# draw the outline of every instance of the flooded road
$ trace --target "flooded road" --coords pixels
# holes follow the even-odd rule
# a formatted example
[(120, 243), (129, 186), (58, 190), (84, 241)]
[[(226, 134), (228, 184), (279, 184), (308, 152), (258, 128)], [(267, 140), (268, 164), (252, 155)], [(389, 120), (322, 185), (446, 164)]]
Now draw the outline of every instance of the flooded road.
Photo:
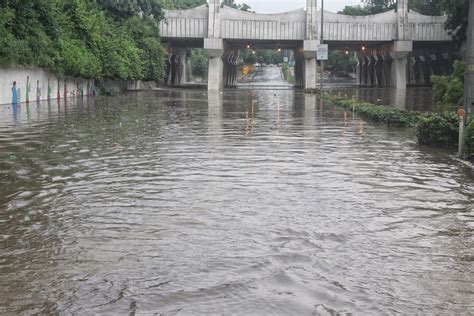
[(451, 158), (449, 153), (417, 146), (412, 130), (393, 129), (354, 118), (314, 96), (291, 90), (237, 89), (215, 94), (195, 90), (148, 92), (91, 100), (24, 105), (20, 107), (0, 106), (0, 314), (172, 314), (223, 314), (332, 315), (350, 313), (357, 315), (416, 314), (468, 315), (474, 313), (474, 172)]

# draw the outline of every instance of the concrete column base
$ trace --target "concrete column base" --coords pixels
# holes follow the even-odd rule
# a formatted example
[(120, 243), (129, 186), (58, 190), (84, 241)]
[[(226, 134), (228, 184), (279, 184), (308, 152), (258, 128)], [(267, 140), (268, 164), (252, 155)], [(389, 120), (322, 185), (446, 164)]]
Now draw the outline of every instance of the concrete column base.
[(307, 90), (312, 90), (316, 89), (317, 85), (317, 78), (316, 80), (317, 75), (316, 71), (317, 67), (316, 68), (317, 64), (315, 57), (310, 59), (305, 59), (304, 68), (305, 66), (304, 73), (304, 77), (305, 81), (304, 84), (304, 88)]
[(208, 90), (213, 91), (219, 90), (223, 89), (224, 85), (224, 63), (222, 57), (225, 49), (223, 39), (219, 38), (204, 38), (204, 49), (206, 49), (209, 57), (208, 70)]
[(397, 89), (406, 89), (407, 85), (407, 59), (408, 55), (413, 49), (413, 41), (396, 41), (393, 45), (393, 50), (390, 54), (393, 59), (391, 69), (391, 82), (393, 87)]
[(396, 88), (397, 89), (406, 89), (407, 85), (407, 75), (406, 71), (407, 65), (407, 60), (406, 58), (400, 59), (396, 58), (392, 60), (391, 73), (391, 79), (392, 87)]
[(221, 57), (209, 57), (208, 74), (208, 90), (213, 91), (215, 91), (222, 90), (224, 85), (224, 80), (223, 75), (224, 69), (224, 65), (223, 61)]

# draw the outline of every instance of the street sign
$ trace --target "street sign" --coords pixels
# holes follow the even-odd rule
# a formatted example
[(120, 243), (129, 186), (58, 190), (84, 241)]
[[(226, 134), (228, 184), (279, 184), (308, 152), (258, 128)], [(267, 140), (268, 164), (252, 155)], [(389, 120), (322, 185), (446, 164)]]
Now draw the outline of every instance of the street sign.
[(317, 45), (317, 60), (328, 60), (328, 45), (326, 44), (321, 44)]

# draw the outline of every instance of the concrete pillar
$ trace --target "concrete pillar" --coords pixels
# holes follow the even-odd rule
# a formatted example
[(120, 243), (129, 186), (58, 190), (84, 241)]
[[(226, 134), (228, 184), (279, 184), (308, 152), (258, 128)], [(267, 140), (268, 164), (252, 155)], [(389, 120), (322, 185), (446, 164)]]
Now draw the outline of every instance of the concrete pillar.
[(306, 35), (306, 39), (309, 40), (315, 40), (319, 38), (319, 31), (318, 33), (319, 26), (317, 10), (317, 0), (307, 0), (307, 10), (306, 12), (307, 16)]
[(313, 59), (305, 59), (304, 68), (305, 66), (304, 72), (305, 76), (304, 77), (304, 86), (306, 90), (309, 90), (316, 89), (317, 84), (316, 75), (317, 77), (316, 70), (317, 63), (315, 58), (311, 58)]
[(367, 56), (367, 83), (368, 85), (373, 87), (375, 84), (375, 59), (372, 55), (368, 55), (370, 56)]
[(375, 81), (375, 85), (378, 87), (383, 87), (382, 77), (383, 69), (383, 60), (381, 56), (377, 54), (375, 56), (374, 54), (375, 63), (374, 67)]
[(409, 53), (413, 50), (413, 41), (394, 41), (392, 52), (390, 53), (393, 60), (391, 70), (391, 82), (393, 87), (397, 89), (406, 89), (407, 85), (407, 57)]
[(356, 58), (358, 59), (358, 63), (356, 69), (356, 83), (359, 87), (361, 85), (362, 81), (362, 59), (360, 58)]
[(221, 90), (223, 87), (223, 82), (224, 82), (223, 78), (224, 66), (223, 61), (221, 57), (210, 57), (209, 59), (208, 74), (208, 90), (214, 91), (217, 90)]
[(300, 88), (304, 88), (304, 84), (305, 78), (304, 80), (305, 73), (305, 69), (303, 52), (303, 48), (299, 48), (294, 51), (295, 66), (294, 70), (295, 80), (295, 87)]
[(390, 77), (392, 61), (390, 54), (384, 54), (382, 55), (383, 61), (382, 80), (385, 88), (391, 86)]
[(206, 49), (209, 57), (208, 70), (208, 90), (221, 90), (224, 85), (224, 63), (222, 58), (224, 51), (224, 43), (223, 39), (215, 38), (204, 38), (204, 49)]
[(211, 38), (219, 38), (221, 37), (220, 28), (220, 0), (209, 0), (208, 7), (209, 7), (208, 18), (208, 37)]
[(361, 81), (363, 86), (367, 86), (367, 61), (366, 57), (364, 57), (362, 58), (361, 73)]
[(394, 88), (399, 89), (406, 89), (407, 84), (406, 71), (407, 63), (407, 59), (405, 58), (394, 58), (392, 63), (391, 76), (391, 82)]
[(398, 35), (398, 40), (400, 41), (404, 41), (409, 40), (409, 35), (410, 37), (409, 31), (408, 10), (408, 0), (397, 0), (397, 13)]
[(304, 62), (304, 88), (307, 90), (311, 90), (316, 89), (317, 81), (316, 76), (317, 78), (317, 64), (316, 59), (317, 51), (317, 47), (320, 42), (317, 40), (305, 40), (303, 44), (303, 53), (305, 61)]
[(206, 49), (209, 57), (208, 68), (208, 90), (214, 91), (223, 89), (224, 83), (224, 63), (222, 59), (224, 51), (224, 41), (221, 37), (220, 26), (220, 0), (209, 0), (208, 7), (209, 8), (208, 15), (208, 38), (204, 38), (204, 49)]
[(182, 84), (186, 82), (186, 60), (187, 54), (186, 49), (181, 48), (177, 48), (173, 51), (175, 51), (176, 69), (176, 79), (175, 84), (178, 85)]
[(470, 0), (469, 18), (468, 19), (469, 23), (468, 27), (466, 49), (466, 58), (465, 89), (464, 93), (465, 97), (465, 110), (467, 114), (471, 119), (474, 115), (474, 0)]

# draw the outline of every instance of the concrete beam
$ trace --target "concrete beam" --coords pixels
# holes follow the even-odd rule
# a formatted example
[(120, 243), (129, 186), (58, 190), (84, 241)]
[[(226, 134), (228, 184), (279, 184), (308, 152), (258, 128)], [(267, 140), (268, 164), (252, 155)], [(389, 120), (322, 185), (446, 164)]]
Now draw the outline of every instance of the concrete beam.
[(205, 38), (204, 41), (204, 48), (207, 52), (209, 57), (222, 57), (223, 54), (225, 49), (224, 40), (221, 38)]
[(318, 40), (305, 40), (303, 43), (303, 54), (305, 59), (316, 59), (317, 57), (317, 47), (320, 43), (320, 41)]
[(397, 0), (397, 14), (398, 36), (398, 40), (400, 41), (404, 41), (409, 39), (409, 30), (408, 9), (408, 0)]
[(307, 0), (306, 19), (306, 37), (304, 37), (308, 40), (312, 40), (317, 39), (319, 38), (318, 29), (318, 23), (317, 4), (317, 0)]
[(220, 4), (220, 0), (209, 0), (208, 7), (209, 7), (208, 16), (208, 37), (211, 38), (217, 38), (221, 37), (221, 32)]

